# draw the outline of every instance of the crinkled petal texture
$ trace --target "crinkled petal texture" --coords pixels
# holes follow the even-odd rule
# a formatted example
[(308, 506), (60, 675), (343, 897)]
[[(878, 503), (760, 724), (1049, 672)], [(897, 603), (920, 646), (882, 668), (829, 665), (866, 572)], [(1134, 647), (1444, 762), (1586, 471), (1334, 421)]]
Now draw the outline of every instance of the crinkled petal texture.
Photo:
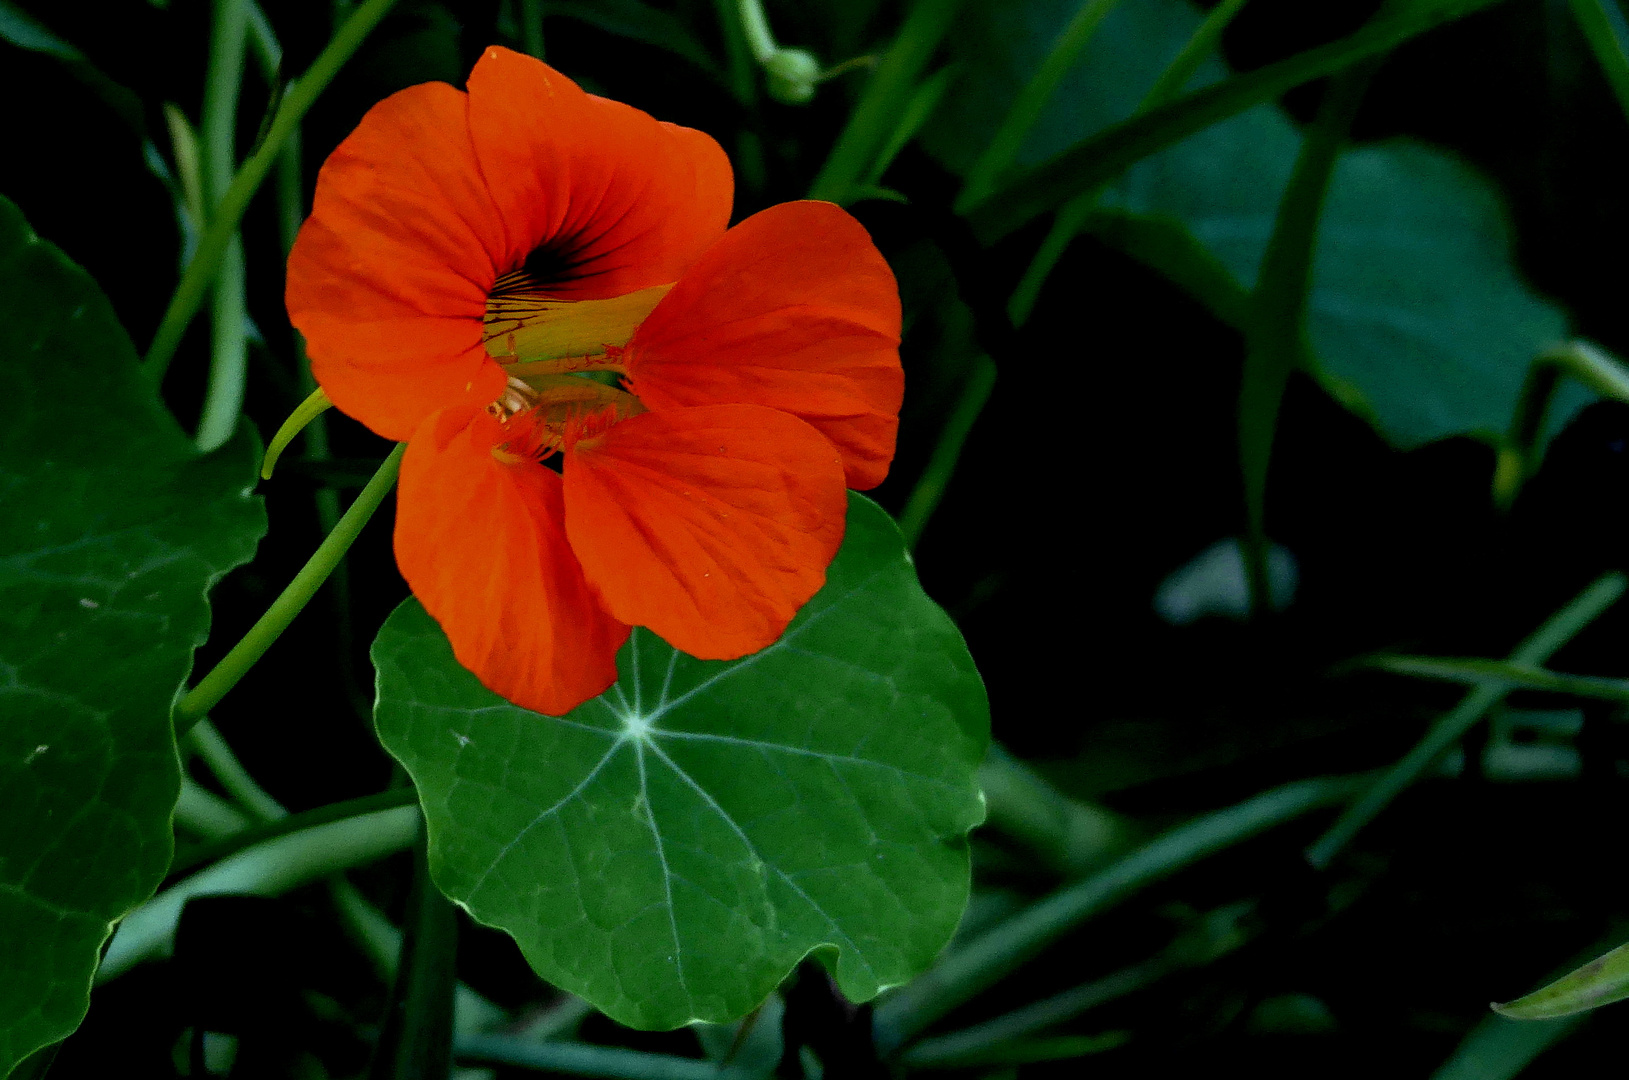
[(707, 250), (637, 330), (624, 354), (636, 393), (651, 410), (724, 403), (760, 404), (800, 417), (824, 434), (841, 451), (848, 487), (870, 489), (884, 480), (894, 452), (904, 379), (898, 355), (901, 315), (896, 281), (862, 225), (835, 204), (807, 201), (776, 205), (741, 222)]
[(445, 411), (426, 420), (410, 441), (401, 469), (395, 540), (397, 563), (414, 594), (445, 631), (458, 660), (490, 689), (522, 707), (557, 716), (607, 689), (616, 680), (615, 655), (630, 629), (606, 613), (588, 585), (565, 536), (561, 477), (538, 462), (507, 464), (494, 460), (491, 448), (505, 438), (498, 422), (485, 414)]
[(731, 659), (762, 649), (776, 640), (802, 605), (824, 584), (826, 568), (842, 541), (846, 504), (842, 459), (832, 444), (809, 424), (786, 413), (756, 405), (716, 405), (640, 414), (568, 449), (564, 466), (566, 532), (588, 579), (616, 620), (648, 627), (679, 650), (704, 659)]
[(504, 266), (517, 266), (541, 245), (562, 272), (560, 280), (542, 283), (551, 295), (572, 300), (612, 297), (675, 280), (725, 232), (733, 203), (733, 175), (726, 155), (710, 135), (657, 120), (627, 105), (584, 93), (576, 84), (535, 59), (503, 48), (488, 48), (469, 77), (470, 135), (500, 219), (506, 226)]
[(316, 378), (338, 407), (386, 437), (403, 440), (439, 409), (491, 402), (501, 393), (506, 378), (481, 345), (487, 299), (498, 277), (520, 267), (536, 250), (562, 277), (544, 284), (553, 295), (575, 299), (612, 296), (673, 280), (725, 231), (734, 193), (727, 157), (711, 138), (590, 94), (534, 59), (493, 47), (476, 63), (467, 94), (439, 82), (410, 87), (375, 105), (320, 170), (314, 206), (289, 258), (287, 301), (291, 319), (306, 337)]

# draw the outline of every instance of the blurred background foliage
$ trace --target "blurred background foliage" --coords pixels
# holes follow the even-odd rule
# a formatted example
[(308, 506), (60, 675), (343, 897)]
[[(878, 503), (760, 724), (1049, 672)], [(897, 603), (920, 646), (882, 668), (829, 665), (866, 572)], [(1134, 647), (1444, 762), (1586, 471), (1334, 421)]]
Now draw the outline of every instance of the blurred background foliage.
[[(1076, 0), (967, 0), (928, 70), (942, 91), (924, 128), (849, 204), (896, 268), (905, 304), (907, 393), (896, 466), (877, 498), (906, 521), (926, 590), (957, 618), (989, 686), (997, 738), (1018, 758), (991, 771), (993, 823), (975, 837), (975, 896), (963, 939), (1179, 826), (1304, 778), (1390, 768), (1465, 691), (1349, 663), (1378, 652), (1500, 658), (1601, 574), (1627, 565), (1629, 408), (1565, 383), (1522, 485), (1496, 490), (1495, 471), (1533, 357), (1570, 337), (1629, 354), (1619, 255), (1629, 244), (1629, 126), (1567, 2), (1505, 0), (1406, 43), (1361, 75), (1312, 80), (1109, 178), (1063, 233), (1046, 214), (987, 244), (956, 208), (1004, 116), (1082, 5)], [(1622, 1057), (1611, 1016), (1520, 1026), (1486, 1012), (1625, 933), (1624, 874), (1611, 837), (1624, 818), (1629, 725), (1614, 701), (1524, 689), (1500, 703), (1319, 870), (1302, 855), (1333, 820), (1327, 810), (1261, 833), (1239, 826), (1212, 854), (1160, 863), (1129, 903), (1094, 906), (1016, 974), (950, 1011), (887, 1068), (964, 1068), (979, 1076), (1143, 1076), (1235, 1068), (1262, 1076), (1566, 1077)], [(774, 37), (834, 70), (802, 104), (771, 97), (726, 2), (401, 0), (304, 119), (298, 189), (307, 197), (323, 157), (381, 96), (431, 78), (458, 84), (488, 43), (531, 49), (588, 88), (717, 136), (737, 167), (737, 217), (808, 192), (909, 6), (889, 0), (769, 0)], [(138, 345), (152, 339), (185, 255), (167, 105), (200, 118), (211, 14), (207, 2), (6, 0), (0, 191), (98, 281)], [(358, 1075), (366, 1067), (388, 986), (330, 915), (331, 893), (315, 886), (277, 899), (214, 899), (189, 906), (173, 961), (138, 968), (96, 992), (89, 1020), (61, 1051), (52, 1074)], [(383, 517), (358, 542), (339, 606), (315, 604), (213, 716), (265, 790), (294, 811), (380, 790), (391, 772), (367, 725), (368, 641), (402, 594)], [(1339, 137), (1346, 122), (1354, 148), (1333, 164), (1308, 306), (1273, 445), (1261, 557), (1280, 611), (1251, 618), (1238, 544), (1252, 524), (1240, 480), (1237, 403), (1248, 360), (1272, 344), (1248, 306), (1303, 141)], [(1214, 3), (1122, 0), (1070, 65), (1006, 164), (1036, 166), (1133, 113)], [(334, 422), (328, 456), (290, 459), (264, 491), (274, 527), (255, 561), (220, 585), (202, 671), (253, 622), (321, 536), (322, 488), (357, 489), (388, 447), (352, 423)], [(532, 1035), (575, 1030), (588, 1042), (687, 1056), (731, 1051), (716, 1032), (636, 1034), (564, 1002), (531, 974), (507, 937), (465, 922), (457, 974)], [(245, 412), (267, 437), (305, 394), (280, 294), (288, 212), (267, 188), (243, 221), (250, 352)], [(754, 1051), (783, 1075), (878, 1076), (903, 1005), (853, 1011), (807, 968), (785, 990), (784, 1042)], [(1382, 7), (1373, 0), (1251, 0), (1239, 8), (1190, 86), (1255, 71), (1359, 31)], [(1608, 608), (1548, 661), (1558, 671), (1629, 677), (1629, 618)], [(285, 73), (303, 72), (330, 37), (345, 5), (266, 3)], [(210, 337), (202, 320), (184, 339), (164, 385), (167, 400), (189, 430), (201, 412)], [(351, 875), (398, 922), (408, 903), (406, 856)], [(251, 58), (236, 143), (251, 148), (278, 82)], [(1031, 264), (1050, 236), (1056, 262), (1043, 277)], [(999, 1016), (1008, 1029), (954, 1041)], [(1054, 994), (1050, 1014), (1011, 1013)], [(1351, 787), (1305, 797), (1327, 807)]]

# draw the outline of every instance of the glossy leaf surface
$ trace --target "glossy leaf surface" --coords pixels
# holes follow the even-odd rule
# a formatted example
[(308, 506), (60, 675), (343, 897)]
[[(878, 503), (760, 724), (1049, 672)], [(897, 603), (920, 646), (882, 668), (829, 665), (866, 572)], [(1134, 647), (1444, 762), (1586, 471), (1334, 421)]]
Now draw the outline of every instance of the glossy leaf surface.
[[(1373, 423), (1392, 444), (1405, 448), (1457, 434), (1495, 435), (1507, 428), (1530, 360), (1567, 333), (1565, 316), (1523, 284), (1513, 262), (1503, 206), (1485, 177), (1442, 151), (1395, 140), (1348, 150), (1336, 166), (1318, 236), (1309, 313), (1313, 373), (1337, 399)], [(1211, 127), (1136, 165), (1102, 192), (1090, 229), (1190, 288), (1223, 319), (1236, 320), (1243, 309), (1238, 297), (1253, 286), (1302, 135), (1276, 106), (1261, 106)], [(1039, 165), (1133, 112), (1197, 26), (1202, 16), (1187, 0), (1124, 0), (1105, 20), (1022, 145), (1017, 165)], [(926, 134), (929, 149), (950, 167), (963, 172), (1076, 8), (1074, 0), (974, 4), (956, 32), (964, 71)], [(1217, 82), (1227, 74), (1220, 60), (1203, 64), (1188, 89)], [(1569, 386), (1555, 411), (1558, 418), (1572, 414), (1587, 395)]]
[(969, 868), (964, 834), (984, 816), (973, 774), (987, 743), (988, 709), (981, 681), (952, 622), (921, 590), (896, 526), (873, 502), (850, 495), (847, 536), (825, 584), (775, 645), (738, 661), (702, 662), (678, 653), (648, 631), (637, 628), (619, 657), (620, 682), (562, 719), (510, 706), (455, 663), (442, 631), (413, 599), (390, 617), (373, 646), (380, 690), (375, 719), (382, 740), (412, 773), (426, 812), (434, 880), (477, 919), (510, 932), (540, 976), (586, 998), (619, 1021), (648, 1029), (735, 1019), (758, 1005), (803, 955), (817, 950), (851, 1000), (865, 1000), (923, 970), (952, 934), (967, 899)]
[(56, 248), (36, 237), (13, 204), (0, 198), (0, 686), (0, 958), (0, 1076), (38, 1047), (68, 1035), (83, 1017), (100, 948), (117, 920), (151, 895), (171, 862), (171, 818), (181, 779), (169, 711), (210, 624), (206, 590), (227, 570), (248, 560), (265, 526), (263, 509), (252, 493), (254, 440), (242, 436), (215, 455), (200, 458), (136, 367), (135, 351), (96, 284)]

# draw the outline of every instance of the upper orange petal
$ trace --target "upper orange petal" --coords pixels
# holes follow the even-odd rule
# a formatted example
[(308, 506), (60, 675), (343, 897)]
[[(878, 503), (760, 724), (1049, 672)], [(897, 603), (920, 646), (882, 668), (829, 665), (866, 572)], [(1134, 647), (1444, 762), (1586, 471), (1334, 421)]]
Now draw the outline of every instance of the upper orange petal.
[(540, 245), (570, 269), (566, 278), (541, 284), (554, 296), (571, 299), (603, 298), (673, 281), (726, 229), (733, 203), (733, 177), (727, 157), (711, 136), (660, 121), (637, 109), (583, 92), (574, 82), (535, 59), (500, 47), (489, 47), (469, 77), (469, 124), (476, 154), (506, 232), (501, 261), (504, 270), (516, 269)]
[(621, 621), (648, 627), (678, 649), (703, 659), (732, 659), (763, 648), (777, 639), (796, 612), (824, 584), (826, 568), (842, 541), (846, 503), (841, 461), (833, 445), (809, 425), (786, 413), (754, 405), (718, 405), (640, 414), (568, 449), (564, 466), (566, 532), (588, 578), (611, 614)]
[(755, 403), (793, 414), (813, 425), (841, 451), (848, 485), (864, 491), (883, 481), (893, 456), (904, 378), (898, 355), (901, 315), (896, 279), (863, 227), (849, 214), (831, 203), (804, 201), (776, 205), (741, 222), (705, 252), (637, 330), (624, 354), (637, 395), (653, 410), (719, 403)]
[(445, 84), (431, 83), (405, 89), (376, 104), (329, 158), (319, 173), (312, 214), (302, 227), (289, 258), (286, 297), (291, 320), (305, 337), (315, 376), (336, 406), (387, 438), (405, 440), (427, 416), (446, 406), (494, 401), (504, 386), (504, 375), (481, 346), (481, 320), (504, 246), (505, 227), (485, 188), (469, 136), (465, 94)]
[(491, 449), (503, 436), (498, 422), (485, 414), (447, 410), (426, 420), (411, 440), (402, 463), (395, 534), (396, 562), (415, 595), (446, 632), (457, 659), (490, 689), (520, 706), (557, 717), (605, 690), (616, 680), (615, 655), (630, 629), (607, 614), (589, 588), (565, 536), (561, 481), (557, 474), (538, 463), (500, 464)]

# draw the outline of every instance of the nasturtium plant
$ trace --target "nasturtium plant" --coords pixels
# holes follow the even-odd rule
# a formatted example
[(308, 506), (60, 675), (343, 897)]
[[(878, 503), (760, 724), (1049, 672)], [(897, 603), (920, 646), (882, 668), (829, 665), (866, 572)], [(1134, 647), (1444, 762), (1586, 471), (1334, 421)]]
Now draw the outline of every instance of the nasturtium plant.
[(850, 494), (846, 537), (824, 585), (775, 644), (737, 661), (699, 661), (638, 628), (618, 656), (619, 680), (608, 692), (555, 719), (504, 702), (456, 663), (443, 632), (415, 601), (407, 600), (386, 622), (373, 647), (378, 674), (377, 731), (417, 784), (428, 825), (430, 866), (437, 885), (479, 920), (509, 932), (538, 974), (630, 1025), (650, 1029), (737, 1018), (757, 1006), (804, 955), (817, 953), (851, 1001), (864, 1001), (922, 971), (949, 939), (968, 899), (969, 871), (965, 834), (983, 818), (983, 798), (973, 778), (988, 739), (988, 708), (981, 680), (954, 624), (921, 590), (897, 527), (874, 503)]
[(247, 432), (213, 455), (198, 455), (137, 365), (133, 347), (96, 284), (54, 246), (34, 235), (16, 206), (0, 197), (0, 676), (0, 958), (0, 1076), (41, 1046), (68, 1035), (84, 1017), (99, 951), (119, 919), (150, 896), (170, 866), (180, 767), (169, 713), (210, 623), (207, 591), (225, 572), (249, 559), (266, 525), (261, 503), (252, 493), (256, 447)]
[[(1469, 166), (1434, 148), (1399, 140), (1350, 148), (1337, 163), (1319, 226), (1308, 318), (1311, 372), (1336, 397), (1403, 449), (1461, 433), (1493, 438), (1507, 429), (1531, 359), (1567, 334), (1565, 314), (1526, 287), (1514, 266), (1503, 207), (1489, 182)], [(1196, 292), (1222, 317), (1237, 322), (1245, 293), (1253, 286), (1302, 138), (1283, 110), (1266, 104), (1212, 126), (1137, 164), (1103, 190), (1088, 228)], [(1113, 123), (1129, 118), (1202, 21), (1199, 11), (1187, 0), (1122, 0), (1104, 20), (1029, 133), (1017, 156), (1017, 167), (1036, 166)], [(1072, 0), (983, 1), (968, 5), (951, 38), (963, 69), (924, 137), (930, 150), (952, 169), (965, 172), (1080, 5)], [(1188, 90), (1218, 81), (1228, 74), (1220, 60), (1201, 64)], [(1581, 390), (1570, 389), (1554, 411), (1559, 421), (1587, 399)]]

